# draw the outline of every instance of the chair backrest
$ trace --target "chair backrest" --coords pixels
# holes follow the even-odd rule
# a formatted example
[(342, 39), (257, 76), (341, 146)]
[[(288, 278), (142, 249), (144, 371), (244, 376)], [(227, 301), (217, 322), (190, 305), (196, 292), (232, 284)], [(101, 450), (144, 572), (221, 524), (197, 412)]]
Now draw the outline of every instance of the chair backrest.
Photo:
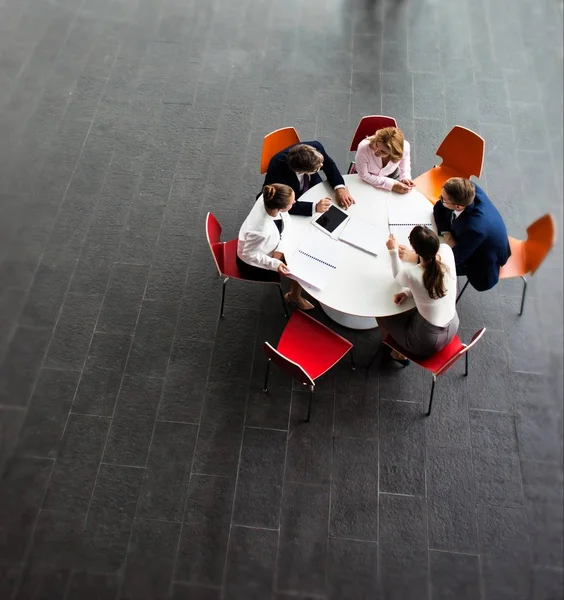
[(284, 149), (300, 142), (299, 135), (294, 127), (286, 127), (274, 131), (268, 134), (264, 137), (262, 149), (260, 173), (262, 174), (266, 173), (270, 161), (273, 156)]
[(304, 369), (297, 363), (288, 358), (276, 349), (267, 342), (264, 342), (263, 347), (265, 353), (268, 358), (283, 370), (303, 384), (314, 385), (314, 381), (310, 378)]
[(539, 268), (548, 253), (554, 245), (556, 237), (556, 227), (554, 217), (550, 214), (545, 214), (530, 225), (527, 229), (527, 239), (525, 242), (525, 255), (528, 272), (532, 274)]
[(363, 116), (358, 125), (350, 146), (350, 151), (356, 151), (358, 147), (358, 144), (368, 136), (373, 135), (378, 130), (387, 127), (397, 127), (397, 122), (393, 117), (378, 115)]
[(453, 356), (446, 362), (443, 365), (439, 370), (435, 372), (435, 375), (438, 376), (443, 374), (447, 371), (461, 358), (472, 348), (474, 347), (483, 336), (487, 328), (484, 327), (475, 333), (472, 338), (469, 344), (464, 346)]
[(485, 149), (485, 142), (483, 138), (473, 131), (461, 126), (454, 126), (444, 139), (440, 145), (436, 153), (443, 160), (442, 165), (455, 171), (460, 177), (469, 178), (473, 175), (479, 178), (481, 176), (484, 159)]
[(208, 211), (206, 219), (206, 235), (209, 247), (215, 262), (219, 275), (223, 275), (224, 263), (224, 245), (221, 241), (221, 237), (222, 227), (214, 215)]

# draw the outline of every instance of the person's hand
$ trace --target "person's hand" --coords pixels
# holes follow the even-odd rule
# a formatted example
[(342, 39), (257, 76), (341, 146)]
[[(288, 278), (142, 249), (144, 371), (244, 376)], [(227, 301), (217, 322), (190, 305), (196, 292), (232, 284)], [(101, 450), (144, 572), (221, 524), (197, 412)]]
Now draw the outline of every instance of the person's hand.
[(405, 245), (399, 245), (399, 257), (402, 261), (407, 262), (417, 263), (417, 259), (418, 257), (417, 253), (411, 250)]
[(404, 194), (410, 191), (411, 187), (402, 182), (398, 181), (399, 182), (395, 182), (392, 188), (392, 191), (396, 193), (403, 194)]
[(397, 249), (398, 245), (396, 240), (393, 234), (390, 234), (386, 244), (387, 249), (390, 250)]
[(281, 275), (282, 275), (286, 276), (290, 274), (290, 270), (287, 266), (286, 264), (282, 263), (281, 262), (277, 269), (278, 273)]
[(444, 232), (443, 234), (443, 238), (444, 240), (451, 248), (455, 246), (455, 242), (454, 237), (453, 237), (451, 232)]
[(408, 296), (405, 292), (401, 292), (396, 294), (395, 294), (393, 298), (394, 302), (398, 306), (402, 304), (407, 300)]
[(410, 188), (412, 188), (416, 186), (415, 182), (409, 179), (405, 178), (406, 179), (402, 179), (399, 181)]
[(278, 251), (274, 251), (272, 254), (272, 257), (278, 260), (283, 260), (284, 258), (284, 254)]
[(355, 204), (355, 201), (350, 194), (347, 188), (337, 188), (335, 191), (336, 196), (336, 200), (340, 207), (345, 209), (349, 208), (353, 204)]
[(318, 201), (316, 205), (316, 209), (315, 209), (317, 213), (323, 213), (327, 211), (331, 205), (331, 199), (327, 197), (322, 199)]

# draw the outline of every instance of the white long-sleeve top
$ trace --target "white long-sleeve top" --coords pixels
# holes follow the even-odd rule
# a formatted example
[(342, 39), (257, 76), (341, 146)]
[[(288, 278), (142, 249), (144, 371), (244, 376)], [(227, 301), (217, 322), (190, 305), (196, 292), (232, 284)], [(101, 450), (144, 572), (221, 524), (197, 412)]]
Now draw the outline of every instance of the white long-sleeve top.
[[(272, 257), (273, 251), (284, 252), (284, 240), (288, 240), (291, 230), (291, 216), (286, 212), (282, 212), (276, 217), (270, 216), (265, 209), (263, 200), (261, 195), (242, 225), (239, 231), (237, 253), (240, 259), (250, 265), (269, 270), (277, 270), (282, 261)], [(282, 218), (283, 230), (281, 235), (275, 223), (278, 218)]]
[(384, 167), (381, 158), (377, 157), (369, 145), (370, 141), (368, 138), (359, 143), (356, 154), (355, 159), (356, 170), (361, 179), (375, 187), (384, 189), (391, 191), (396, 180), (389, 177), (399, 166), (400, 174), (400, 179), (411, 179), (410, 143), (404, 139), (403, 155), (402, 159), (398, 162), (389, 161)]
[(456, 311), (456, 301), (457, 285), (455, 261), (451, 247), (446, 244), (440, 244), (438, 255), (443, 265), (447, 267), (444, 274), (444, 283), (446, 294), (443, 298), (431, 299), (423, 283), (423, 266), (418, 264), (405, 264), (400, 260), (397, 249), (390, 250), (394, 279), (405, 289), (401, 290), (413, 296), (417, 310), (423, 318), (435, 326), (444, 327), (454, 318)]

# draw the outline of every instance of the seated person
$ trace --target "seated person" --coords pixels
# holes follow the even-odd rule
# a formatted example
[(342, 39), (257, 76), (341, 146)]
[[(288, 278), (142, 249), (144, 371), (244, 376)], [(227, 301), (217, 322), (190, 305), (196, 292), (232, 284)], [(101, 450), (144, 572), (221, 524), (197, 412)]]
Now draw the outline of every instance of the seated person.
[(405, 139), (400, 129), (395, 127), (387, 127), (376, 131), (373, 136), (367, 138), (359, 143), (355, 158), (356, 171), (362, 180), (377, 188), (381, 188), (398, 193), (404, 194), (410, 191), (415, 185), (411, 178), (410, 144)]
[[(264, 184), (280, 183), (290, 186), (294, 191), (296, 200), (311, 187), (323, 181), (318, 173), (322, 169), (330, 184), (335, 190), (336, 200), (339, 205), (345, 209), (355, 202), (345, 186), (344, 180), (334, 161), (328, 156), (320, 142), (316, 141), (310, 141), (291, 146), (274, 155), (270, 160), (265, 179)], [(289, 212), (294, 215), (310, 216), (317, 212), (325, 212), (331, 205), (330, 199), (325, 198), (315, 203), (297, 201)]]
[[(283, 239), (287, 239), (291, 229), (291, 220), (288, 214), (295, 201), (294, 191), (288, 186), (281, 184), (264, 185), (262, 197), (258, 199), (240, 229), (238, 239), (236, 262), (243, 277), (249, 280), (271, 282), (278, 281), (278, 275), (286, 276), (291, 273), (285, 263)], [(312, 304), (302, 297), (302, 289), (298, 282), (290, 279), (291, 291), (285, 295), (286, 302), (291, 302), (303, 310), (310, 310), (314, 308)]]
[[(489, 290), (497, 284), (501, 266), (505, 265), (511, 254), (506, 227), (499, 212), (481, 188), (466, 178), (451, 178), (445, 182), (440, 199), (435, 205), (433, 211), (436, 224), (445, 241), (453, 250), (458, 275), (466, 275), (469, 281), (476, 290), (481, 291)], [(404, 260), (414, 259), (407, 253), (400, 247), (400, 256)]]
[[(457, 282), (453, 252), (447, 244), (441, 244), (435, 231), (422, 226), (415, 226), (410, 234), (409, 240), (418, 260), (418, 264), (410, 265), (402, 265), (398, 252), (398, 243), (391, 234), (386, 244), (391, 256), (393, 273), (397, 282), (405, 289), (394, 295), (394, 302), (400, 306), (410, 295), (414, 299), (416, 308), (400, 314), (377, 318), (378, 325), (382, 328), (383, 334), (388, 334), (404, 349), (421, 358), (427, 357), (443, 349), (453, 338), (458, 331), (459, 323), (456, 308)], [(406, 366), (410, 363), (404, 356), (384, 346), (388, 357)]]

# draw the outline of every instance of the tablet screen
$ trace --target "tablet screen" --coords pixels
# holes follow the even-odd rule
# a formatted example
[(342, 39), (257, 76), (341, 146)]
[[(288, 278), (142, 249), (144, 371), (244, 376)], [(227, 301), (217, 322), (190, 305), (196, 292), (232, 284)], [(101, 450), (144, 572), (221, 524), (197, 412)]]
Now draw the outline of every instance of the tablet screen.
[(322, 227), (330, 233), (334, 232), (337, 228), (348, 216), (345, 212), (336, 207), (337, 206), (332, 205), (329, 209), (318, 218), (316, 222), (318, 225)]

